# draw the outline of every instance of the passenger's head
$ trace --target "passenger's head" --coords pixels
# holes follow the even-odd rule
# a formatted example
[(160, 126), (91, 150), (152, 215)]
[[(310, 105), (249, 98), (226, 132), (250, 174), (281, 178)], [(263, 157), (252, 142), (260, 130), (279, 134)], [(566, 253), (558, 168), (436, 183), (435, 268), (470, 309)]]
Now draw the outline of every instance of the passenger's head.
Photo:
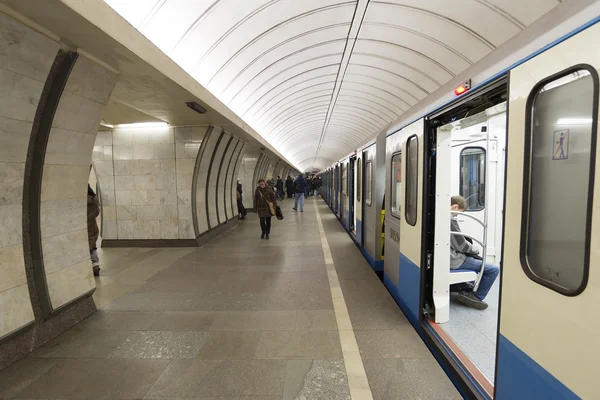
[(259, 185), (259, 187), (263, 188), (267, 185), (266, 184), (264, 179), (260, 179), (258, 183)]
[(277, 176), (278, 181), (280, 179), (282, 178), (279, 176)]
[(467, 209), (467, 204), (465, 198), (461, 196), (457, 195), (451, 198), (451, 210), (456, 211), (463, 212)]

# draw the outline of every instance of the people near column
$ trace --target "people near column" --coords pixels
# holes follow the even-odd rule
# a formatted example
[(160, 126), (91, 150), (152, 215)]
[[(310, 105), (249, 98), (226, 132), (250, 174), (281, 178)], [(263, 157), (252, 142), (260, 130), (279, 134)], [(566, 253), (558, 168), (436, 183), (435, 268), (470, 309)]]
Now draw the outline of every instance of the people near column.
[(100, 213), (100, 207), (96, 194), (88, 183), (87, 208), (87, 218), (88, 236), (88, 240), (90, 255), (94, 276), (99, 276), (100, 271), (99, 260), (96, 244), (99, 236), (99, 230), (96, 219)]
[(277, 177), (276, 185), (277, 197), (281, 200), (285, 199), (284, 198), (284, 183), (280, 176)]
[(243, 194), (242, 185), (239, 179), (238, 178), (237, 185), (237, 198), (238, 218), (241, 219), (245, 219), (247, 212), (243, 204)]

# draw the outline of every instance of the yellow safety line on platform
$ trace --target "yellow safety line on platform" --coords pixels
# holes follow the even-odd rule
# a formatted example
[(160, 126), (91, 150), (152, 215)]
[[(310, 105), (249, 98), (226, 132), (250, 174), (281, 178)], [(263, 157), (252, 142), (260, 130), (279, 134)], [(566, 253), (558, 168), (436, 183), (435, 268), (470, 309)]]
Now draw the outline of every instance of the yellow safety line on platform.
[(324, 256), (337, 324), (344, 361), (348, 378), (348, 383), (352, 400), (373, 400), (373, 398), (356, 339), (342, 291), (322, 222), (316, 199), (313, 199), (316, 211), (318, 227), (322, 245)]

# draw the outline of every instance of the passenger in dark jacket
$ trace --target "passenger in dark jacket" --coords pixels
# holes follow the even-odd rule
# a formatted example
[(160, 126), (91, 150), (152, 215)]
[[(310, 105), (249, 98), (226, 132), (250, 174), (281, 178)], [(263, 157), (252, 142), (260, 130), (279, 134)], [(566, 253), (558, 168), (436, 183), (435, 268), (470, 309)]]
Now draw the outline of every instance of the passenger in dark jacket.
[(284, 183), (280, 176), (279, 177), (278, 175), (276, 184), (277, 196), (280, 200), (283, 200), (284, 198)]
[(292, 176), (288, 176), (285, 183), (286, 190), (287, 192), (288, 198), (292, 198), (294, 194), (294, 180), (290, 177)]
[(261, 239), (269, 239), (271, 228), (271, 218), (273, 215), (269, 206), (269, 202), (273, 204), (273, 208), (277, 207), (276, 196), (272, 189), (266, 185), (264, 179), (261, 179), (258, 186), (255, 191), (254, 203), (256, 208), (256, 211), (260, 219), (261, 232)]
[(99, 230), (96, 219), (100, 213), (100, 209), (99, 202), (95, 193), (88, 183), (87, 210), (88, 242), (89, 246), (90, 256), (93, 268), (93, 272), (95, 276), (99, 276), (100, 269), (99, 264), (99, 258), (97, 254), (97, 250), (96, 243), (99, 236)]
[(247, 214), (247, 212), (243, 204), (243, 194), (242, 185), (238, 179), (237, 186), (237, 198), (238, 218), (240, 219), (244, 219)]
[(298, 202), (300, 202), (300, 211), (303, 212), (305, 194), (308, 190), (308, 185), (303, 175), (299, 175), (294, 183), (295, 200), (293, 210), (297, 212), (298, 206)]

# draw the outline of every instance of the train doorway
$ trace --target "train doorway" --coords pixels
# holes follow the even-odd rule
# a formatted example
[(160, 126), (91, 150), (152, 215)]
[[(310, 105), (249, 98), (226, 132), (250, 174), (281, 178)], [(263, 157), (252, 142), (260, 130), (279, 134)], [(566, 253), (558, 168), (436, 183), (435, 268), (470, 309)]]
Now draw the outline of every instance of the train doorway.
[(356, 237), (355, 211), (355, 174), (356, 160), (356, 156), (350, 158), (349, 163), (349, 172), (348, 176), (349, 180), (349, 191), (348, 195), (349, 203), (349, 231), (353, 233)]
[(501, 263), (504, 196), (505, 189), (506, 129), (507, 108), (506, 97), (506, 81), (502, 79), (429, 120), (428, 133), (430, 137), (428, 208), (433, 211), (427, 221), (429, 236), (426, 243), (430, 266), (425, 274), (424, 307), (426, 311), (426, 321), (435, 333), (438, 343), (449, 352), (460, 370), (484, 397), (492, 397), (493, 393), (496, 364), (500, 285), (499, 267)]

